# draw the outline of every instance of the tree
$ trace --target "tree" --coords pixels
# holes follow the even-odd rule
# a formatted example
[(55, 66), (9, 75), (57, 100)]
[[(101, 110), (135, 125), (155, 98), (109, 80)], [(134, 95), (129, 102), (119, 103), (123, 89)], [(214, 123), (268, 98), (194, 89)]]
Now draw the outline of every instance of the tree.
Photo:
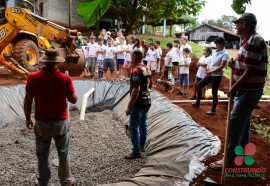
[[(126, 33), (130, 33), (131, 31), (136, 29), (146, 24), (153, 22), (160, 23), (164, 18), (176, 20), (186, 15), (197, 15), (200, 10), (205, 3), (205, 0), (111, 0), (110, 9), (116, 14), (120, 16), (123, 22), (123, 26), (126, 30)], [(146, 17), (145, 21), (141, 21), (143, 16), (147, 16)]]
[(223, 28), (233, 31), (235, 31), (235, 26), (233, 22), (231, 21), (238, 19), (234, 16), (230, 16), (222, 15), (220, 19), (219, 17), (219, 19), (215, 21), (216, 20), (206, 20), (205, 22), (211, 25), (217, 26)]
[(244, 13), (246, 9), (246, 5), (249, 4), (251, 4), (251, 0), (233, 0), (233, 4), (231, 6), (234, 11), (238, 14), (242, 14)]

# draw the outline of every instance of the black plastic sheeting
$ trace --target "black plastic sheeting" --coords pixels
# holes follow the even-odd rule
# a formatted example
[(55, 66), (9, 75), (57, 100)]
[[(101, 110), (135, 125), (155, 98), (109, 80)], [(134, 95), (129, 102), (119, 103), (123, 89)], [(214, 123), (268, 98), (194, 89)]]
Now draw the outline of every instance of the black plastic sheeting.
[[(210, 132), (193, 121), (191, 117), (182, 109), (175, 105), (161, 94), (155, 91), (151, 92), (152, 105), (148, 115), (148, 134), (145, 148), (148, 161), (133, 178), (124, 182), (108, 184), (106, 186), (111, 185), (120, 186), (147, 185), (178, 186), (189, 185), (190, 181), (203, 171), (206, 167), (199, 161), (208, 156), (216, 155), (220, 150), (220, 140)], [(111, 107), (119, 117), (123, 124), (128, 124), (128, 118), (125, 114), (125, 110), (129, 99), (129, 87), (128, 83), (99, 81), (74, 81), (74, 85), (79, 99), (76, 104), (70, 104), (70, 110), (79, 109), (81, 108), (83, 94), (94, 87), (97, 90), (89, 97), (87, 105), (87, 111), (100, 111)], [(17, 117), (24, 117), (23, 108), (23, 100), (25, 93), (25, 85), (19, 85), (12, 87), (4, 87), (0, 88), (0, 128), (6, 123), (11, 121)]]

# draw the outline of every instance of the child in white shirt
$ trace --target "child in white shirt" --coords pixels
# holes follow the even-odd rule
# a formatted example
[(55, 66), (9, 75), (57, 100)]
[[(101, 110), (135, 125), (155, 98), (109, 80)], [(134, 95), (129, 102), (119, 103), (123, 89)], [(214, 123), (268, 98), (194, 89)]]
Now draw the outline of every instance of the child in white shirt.
[(172, 56), (173, 58), (172, 50), (171, 50), (173, 45), (171, 44), (173, 43), (167, 43), (167, 53), (164, 59), (164, 65), (161, 71), (161, 78), (158, 80), (156, 80), (164, 85), (164, 90), (170, 92), (172, 92), (174, 90), (173, 86), (174, 86), (172, 82), (171, 81), (173, 77), (172, 76)]
[[(194, 87), (194, 93), (191, 99), (194, 100), (198, 99), (197, 98), (197, 85), (206, 75), (205, 71), (206, 71), (207, 66), (209, 66), (211, 62), (211, 58), (212, 50), (210, 47), (206, 47), (203, 52), (203, 56), (199, 59), (197, 66), (198, 64), (198, 68), (195, 80)], [(204, 87), (203, 94), (204, 95), (205, 95), (206, 87)]]
[(106, 46), (102, 43), (104, 43), (104, 39), (102, 37), (98, 37), (98, 43), (99, 45), (96, 52), (97, 56), (98, 73), (98, 79), (101, 80), (103, 76), (103, 66), (104, 56), (105, 48)]
[(160, 63), (162, 55), (162, 49), (160, 47), (160, 41), (158, 40), (153, 43), (155, 43), (155, 47), (157, 51), (158, 55), (157, 66), (156, 72), (157, 74), (160, 73)]
[(94, 80), (95, 69), (96, 69), (97, 64), (97, 60), (96, 56), (97, 58), (96, 52), (99, 46), (98, 45), (95, 41), (96, 41), (96, 37), (94, 36), (90, 36), (90, 41), (87, 45), (87, 55), (88, 57), (87, 66), (90, 72), (90, 79)]
[(82, 42), (80, 46), (82, 50), (84, 56), (84, 60), (85, 64), (84, 69), (81, 75), (79, 76), (83, 78), (84, 77), (89, 77), (90, 75), (88, 68), (88, 61), (89, 61), (87, 53), (87, 45), (88, 39), (86, 36), (82, 38)]
[(125, 53), (126, 45), (124, 44), (125, 42), (125, 38), (123, 35), (122, 38), (121, 36), (119, 40), (120, 44), (117, 47), (116, 56), (117, 54), (116, 59), (117, 61), (116, 62), (119, 68), (119, 70), (120, 78), (118, 79), (122, 80), (124, 79), (123, 75), (122, 68), (124, 64), (125, 58)]
[(179, 79), (180, 89), (179, 95), (184, 95), (184, 97), (187, 97), (188, 90), (187, 89), (189, 85), (189, 66), (191, 62), (191, 57), (190, 59), (189, 54), (190, 50), (188, 48), (184, 48), (182, 52), (183, 52), (183, 58), (180, 59), (179, 66), (180, 69), (179, 70), (180, 75)]
[[(108, 45), (107, 47), (106, 45), (105, 52), (105, 58), (103, 64), (103, 69), (106, 80), (112, 80), (114, 68), (114, 64), (115, 54), (116, 50), (114, 46), (112, 46), (113, 42), (114, 42), (113, 38), (109, 37), (108, 40), (107, 46)], [(108, 68), (110, 71), (110, 76), (109, 78), (107, 72)]]
[(125, 76), (125, 77), (130, 78), (131, 74), (130, 67), (131, 69), (131, 54), (133, 50), (134, 45), (133, 40), (135, 38), (132, 34), (131, 36), (127, 36), (128, 45), (127, 45), (125, 50), (126, 54), (126, 56), (123, 68)]
[(155, 48), (155, 44), (153, 43), (149, 43), (149, 48), (150, 46), (149, 50), (146, 55), (148, 56), (148, 60), (147, 65), (150, 70), (151, 70), (152, 78), (153, 82), (155, 82), (153, 86), (154, 87), (156, 87), (156, 84), (157, 76), (155, 72), (157, 68), (158, 53)]

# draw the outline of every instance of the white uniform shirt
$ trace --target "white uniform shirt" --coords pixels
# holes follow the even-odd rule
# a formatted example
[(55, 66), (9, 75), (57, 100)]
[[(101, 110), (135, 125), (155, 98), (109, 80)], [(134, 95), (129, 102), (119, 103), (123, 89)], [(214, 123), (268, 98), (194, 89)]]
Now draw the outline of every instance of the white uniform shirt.
[(84, 55), (84, 59), (88, 58), (87, 57), (87, 45), (81, 45), (82, 50)]
[(192, 47), (188, 44), (184, 45), (183, 44), (180, 48), (179, 57), (179, 59), (183, 58), (183, 50), (184, 48), (188, 48), (190, 51), (191, 54), (192, 52)]
[(133, 50), (133, 51), (136, 50), (141, 50), (139, 51), (143, 52), (142, 46), (141, 46), (138, 48), (135, 46)]
[[(206, 67), (200, 66), (199, 66), (196, 76), (199, 78), (204, 78), (206, 75), (205, 70), (206, 72)], [(201, 63), (203, 63), (207, 65), (207, 64), (211, 62), (211, 56), (206, 57), (203, 55), (199, 60), (198, 62)]]
[[(122, 53), (117, 53), (117, 59), (125, 59), (125, 54), (127, 53), (124, 52)], [(126, 45), (118, 45), (117, 47), (117, 51), (121, 51), (126, 49)]]
[(134, 44), (128, 44), (126, 47), (126, 49), (130, 51), (130, 52), (126, 52), (126, 61), (129, 61), (130, 63), (131, 59), (131, 53), (132, 53)]
[(106, 46), (105, 51), (105, 59), (113, 59), (116, 51), (115, 47), (111, 46), (112, 47)]
[[(180, 68), (179, 72), (180, 70), (180, 74), (189, 74), (189, 66), (184, 66), (182, 67), (178, 67)], [(191, 61), (191, 58), (189, 57), (185, 59), (187, 60), (186, 61), (188, 65), (190, 65)], [(179, 62), (179, 64), (183, 64), (181, 65), (186, 64), (184, 62), (184, 58), (181, 58)]]
[(179, 48), (175, 47), (174, 47), (171, 49), (172, 53), (172, 62), (179, 62)]
[[(104, 60), (104, 54), (102, 53), (98, 53), (97, 58), (97, 60)], [(101, 50), (105, 51), (106, 46), (104, 45), (98, 45), (98, 46), (97, 50)]]
[(156, 50), (158, 54), (158, 55), (159, 60), (162, 56), (162, 50), (163, 49), (160, 48), (156, 49)]
[(149, 49), (149, 56), (148, 54), (149, 58), (148, 56), (148, 61), (157, 62), (158, 56), (159, 56), (157, 50), (154, 49), (154, 50)]
[(169, 51), (166, 55), (164, 59), (164, 62), (165, 66), (172, 66), (172, 60), (170, 64), (169, 65), (170, 59), (172, 59), (173, 56), (172, 51)]
[(88, 43), (87, 45), (88, 53), (88, 57), (96, 57), (96, 52), (99, 46), (97, 43)]

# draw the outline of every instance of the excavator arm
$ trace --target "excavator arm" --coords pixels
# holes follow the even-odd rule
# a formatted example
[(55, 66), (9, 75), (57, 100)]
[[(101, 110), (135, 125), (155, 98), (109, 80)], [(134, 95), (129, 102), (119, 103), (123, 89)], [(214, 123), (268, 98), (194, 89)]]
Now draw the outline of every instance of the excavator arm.
[[(51, 41), (55, 42), (61, 45), (66, 48), (68, 53), (66, 57), (69, 59), (75, 58), (73, 60), (73, 62), (79, 59), (79, 55), (75, 52), (76, 47), (74, 43), (75, 43), (75, 39), (77, 38), (77, 31), (75, 30), (71, 30), (69, 29), (56, 24), (40, 16), (33, 14), (30, 10), (22, 8), (16, 7), (10, 7), (5, 10), (5, 16), (10, 26), (10, 27), (14, 27), (13, 29), (17, 31), (20, 30), (25, 30), (32, 33), (36, 34), (38, 36), (42, 36), (46, 38)], [(17, 35), (12, 31), (11, 33), (9, 30), (8, 35), (14, 35), (11, 38)], [(1, 52), (1, 47), (0, 50)]]
[[(33, 67), (38, 59), (38, 55), (31, 55), (38, 52), (38, 46), (44, 49), (45, 44), (38, 44), (36, 37), (43, 37), (51, 41), (59, 44), (62, 49), (61, 53), (67, 62), (77, 63), (79, 56), (76, 51), (75, 41), (77, 37), (77, 31), (66, 28), (56, 24), (44, 18), (37, 15), (33, 14), (30, 10), (18, 7), (11, 7), (5, 9), (5, 19), (2, 20), (0, 24), (0, 63), (4, 64), (8, 69), (17, 74), (22, 74), (26, 73), (24, 69), (18, 69), (18, 65), (10, 63), (15, 60), (9, 60), (13, 57), (19, 59), (19, 63), (26, 65), (21, 65), (33, 71), (38, 68)], [(25, 52), (25, 56), (21, 54)], [(8, 59), (7, 55), (10, 56)]]

